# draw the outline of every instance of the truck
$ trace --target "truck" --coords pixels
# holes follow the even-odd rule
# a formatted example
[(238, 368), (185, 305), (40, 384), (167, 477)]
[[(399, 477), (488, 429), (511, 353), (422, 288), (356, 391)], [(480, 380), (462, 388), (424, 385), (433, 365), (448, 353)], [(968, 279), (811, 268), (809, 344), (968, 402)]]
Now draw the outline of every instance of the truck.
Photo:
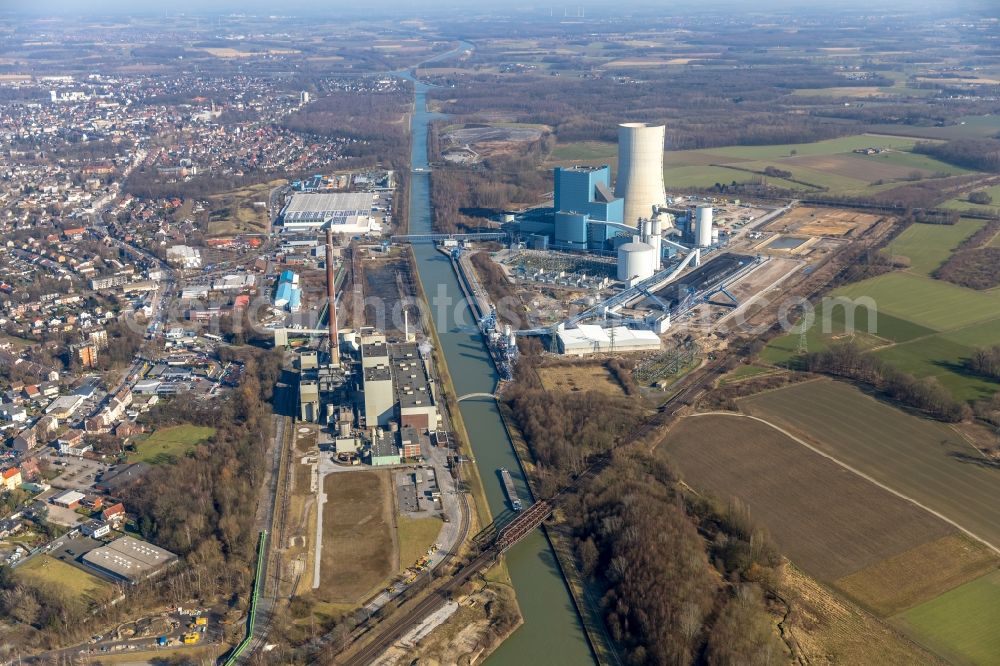
[(194, 632), (184, 634), (183, 639), (183, 643), (187, 645), (193, 644), (197, 643), (200, 639), (200, 634)]

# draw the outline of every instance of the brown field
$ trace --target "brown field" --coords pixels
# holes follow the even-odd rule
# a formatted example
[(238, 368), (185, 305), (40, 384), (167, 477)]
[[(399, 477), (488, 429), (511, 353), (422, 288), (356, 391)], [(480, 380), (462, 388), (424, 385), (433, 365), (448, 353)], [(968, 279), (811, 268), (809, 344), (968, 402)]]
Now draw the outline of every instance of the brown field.
[(953, 521), (994, 546), (1000, 546), (1000, 470), (971, 444), (945, 424), (914, 416), (867, 395), (847, 383), (824, 380), (804, 383), (742, 399), (739, 403), (741, 410), (766, 418), (812, 446)]
[(299, 53), (299, 51), (292, 49), (270, 49), (258, 52), (242, 51), (233, 48), (225, 47), (207, 47), (199, 49), (215, 57), (228, 59), (233, 58), (246, 58), (255, 56), (270, 55), (282, 55)]
[(593, 363), (587, 364), (574, 364), (556, 365), (539, 368), (538, 373), (544, 387), (548, 391), (570, 392), (579, 391), (595, 391), (617, 397), (625, 396), (622, 386), (607, 368), (603, 364)]
[(953, 534), (931, 542), (925, 543), (894, 557), (889, 558), (836, 581), (836, 587), (875, 612), (887, 617), (917, 605), (1000, 567), (1000, 558), (985, 546), (960, 534)]
[(707, 492), (725, 502), (734, 495), (745, 502), (756, 521), (769, 531), (779, 548), (797, 565), (824, 582), (831, 582), (954, 531), (948, 524), (806, 448), (763, 422), (736, 415), (719, 414), (686, 418), (673, 428), (658, 450), (675, 462), (684, 480), (699, 492)]
[(324, 480), (324, 491), (327, 497), (323, 515), (323, 544), (321, 558), (321, 585), (316, 591), (316, 599), (336, 603), (358, 603), (383, 584), (398, 570), (398, 555), (393, 536), (394, 532), (391, 481), (389, 472), (365, 472), (330, 473)]
[(880, 162), (860, 156), (843, 155), (828, 155), (798, 156), (784, 160), (789, 164), (801, 166), (835, 174), (839, 176), (867, 181), (904, 179), (916, 170), (925, 176), (930, 172), (905, 166)]
[(858, 235), (864, 232), (878, 221), (878, 216), (846, 210), (816, 208), (800, 206), (793, 209), (767, 226), (766, 231), (781, 231), (787, 228), (797, 233), (818, 236), (843, 237), (849, 234)]
[(825, 588), (814, 580), (792, 566), (786, 566), (780, 584), (781, 595), (787, 599), (793, 611), (784, 624), (789, 639), (794, 642), (803, 659), (800, 663), (816, 666), (841, 666), (851, 664), (878, 664), (882, 666), (913, 666), (927, 664), (944, 664), (941, 660), (901, 635), (886, 623)]
[(604, 67), (614, 68), (615, 67), (653, 67), (667, 65), (683, 65), (688, 64), (697, 58), (690, 57), (673, 57), (671, 58), (634, 58), (613, 60), (605, 64)]

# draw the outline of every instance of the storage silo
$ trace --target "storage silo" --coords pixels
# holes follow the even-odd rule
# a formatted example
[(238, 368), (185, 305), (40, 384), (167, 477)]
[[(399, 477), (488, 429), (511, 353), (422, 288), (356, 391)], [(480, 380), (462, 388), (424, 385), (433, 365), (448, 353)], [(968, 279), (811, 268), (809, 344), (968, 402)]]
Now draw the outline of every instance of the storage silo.
[(709, 247), (712, 243), (713, 209), (709, 206), (698, 206), (696, 216), (696, 245), (699, 247)]
[(635, 278), (642, 280), (649, 278), (654, 274), (654, 248), (649, 244), (642, 242), (629, 242), (620, 246), (618, 252), (617, 275), (619, 280), (625, 282)]
[(653, 213), (654, 206), (665, 205), (666, 199), (663, 181), (663, 160), (665, 133), (665, 125), (654, 126), (644, 123), (624, 123), (619, 126), (619, 140), (618, 173), (614, 195), (624, 199), (624, 223), (634, 227), (640, 218), (649, 218)]

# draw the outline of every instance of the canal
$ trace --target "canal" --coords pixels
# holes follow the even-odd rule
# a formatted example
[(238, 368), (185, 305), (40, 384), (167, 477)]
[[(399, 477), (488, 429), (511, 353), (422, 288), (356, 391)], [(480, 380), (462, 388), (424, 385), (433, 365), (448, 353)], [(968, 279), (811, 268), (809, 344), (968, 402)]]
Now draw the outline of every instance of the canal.
[[(513, 666), (543, 660), (550, 665), (578, 665), (595, 663), (578, 616), (552, 550), (542, 532), (537, 530), (506, 554), (507, 565), (525, 623), (487, 659), (490, 666)], [(430, 310), (457, 395), (494, 391), (498, 377), (448, 258), (429, 245), (413, 245), (417, 269), (429, 301)], [(522, 500), (531, 496), (495, 402), (491, 399), (470, 399), (462, 402), (460, 407), (493, 518), (510, 512), (497, 470), (502, 467), (509, 469)], [(411, 122), (412, 138), (411, 168), (428, 168), (426, 137), (429, 122), (440, 115), (427, 112), (426, 97), (428, 86), (415, 80), (415, 105)], [(432, 233), (429, 173), (411, 172), (409, 211), (409, 234)]]

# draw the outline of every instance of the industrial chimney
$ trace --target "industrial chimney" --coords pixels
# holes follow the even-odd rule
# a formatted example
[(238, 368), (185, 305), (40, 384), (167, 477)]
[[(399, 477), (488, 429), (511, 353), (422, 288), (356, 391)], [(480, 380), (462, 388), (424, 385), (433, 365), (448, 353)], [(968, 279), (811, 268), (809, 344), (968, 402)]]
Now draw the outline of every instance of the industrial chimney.
[(328, 227), (326, 231), (326, 270), (327, 292), (329, 301), (328, 308), (328, 330), (331, 359), (331, 365), (336, 367), (340, 366), (339, 356), (338, 330), (336, 308), (336, 299), (333, 266), (333, 236), (332, 229)]
[(619, 141), (618, 172), (614, 196), (624, 199), (624, 223), (635, 228), (640, 218), (648, 218), (653, 215), (654, 207), (665, 205), (666, 199), (663, 181), (663, 158), (665, 135), (665, 125), (653, 126), (646, 123), (624, 123), (619, 126)]

